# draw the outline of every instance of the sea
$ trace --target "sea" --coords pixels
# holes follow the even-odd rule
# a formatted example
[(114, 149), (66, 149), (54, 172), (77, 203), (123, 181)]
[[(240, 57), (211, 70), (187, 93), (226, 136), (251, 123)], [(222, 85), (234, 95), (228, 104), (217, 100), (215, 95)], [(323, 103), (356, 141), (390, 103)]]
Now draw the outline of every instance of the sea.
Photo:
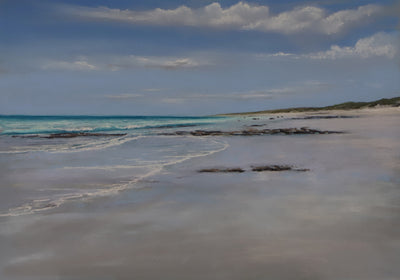
[[(86, 200), (112, 195), (131, 188), (141, 188), (146, 178), (163, 171), (167, 167), (197, 157), (203, 157), (227, 148), (227, 143), (221, 140), (199, 137), (178, 137), (161, 135), (172, 131), (204, 129), (214, 129), (226, 126), (232, 118), (222, 117), (186, 117), (164, 116), (0, 116), (0, 198), (0, 216), (16, 216), (35, 213), (58, 207), (69, 201)], [(68, 135), (81, 135), (77, 137), (53, 137), (61, 134)]]

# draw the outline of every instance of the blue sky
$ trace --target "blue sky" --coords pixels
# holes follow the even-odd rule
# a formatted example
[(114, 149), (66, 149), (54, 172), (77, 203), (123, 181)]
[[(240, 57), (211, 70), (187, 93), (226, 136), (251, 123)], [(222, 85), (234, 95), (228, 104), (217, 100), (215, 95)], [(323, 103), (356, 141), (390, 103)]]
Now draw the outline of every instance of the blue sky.
[(152, 0), (143, 1), (113, 0), (90, 1), (86, 0), (24, 1), (0, 0), (0, 114), (167, 115), (197, 115), (258, 110), (298, 106), (319, 106), (348, 101), (363, 101), (400, 95), (399, 22), (400, 6), (398, 1), (354, 1), (350, 0), (302, 1), (298, 0), (274, 1), (216, 1), (200, 0), (178, 1)]

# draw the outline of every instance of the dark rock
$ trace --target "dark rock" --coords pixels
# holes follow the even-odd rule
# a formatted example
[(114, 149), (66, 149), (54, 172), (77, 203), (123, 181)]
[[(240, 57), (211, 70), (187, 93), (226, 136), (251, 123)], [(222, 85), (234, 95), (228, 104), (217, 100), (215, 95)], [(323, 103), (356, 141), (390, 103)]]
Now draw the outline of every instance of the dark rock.
[(26, 138), (44, 138), (48, 139), (61, 138), (66, 138), (85, 137), (118, 137), (127, 135), (126, 133), (124, 134), (116, 134), (96, 133), (76, 132), (78, 133), (59, 133), (51, 134), (46, 136), (40, 135), (14, 135), (11, 137)]
[(267, 125), (265, 124), (255, 124), (253, 125), (248, 126), (250, 127), (261, 127)]
[(118, 137), (127, 135), (126, 133), (124, 134), (115, 134), (97, 133), (92, 133), (80, 132), (78, 133), (64, 133), (50, 134), (49, 136), (41, 137), (42, 138), (52, 139), (55, 138), (65, 138), (84, 137)]
[(266, 165), (264, 166), (252, 166), (252, 171), (258, 172), (265, 171), (285, 171), (292, 170), (292, 167), (288, 165)]
[(261, 130), (251, 128), (239, 131), (209, 131), (205, 130), (185, 131), (178, 131), (170, 133), (161, 133), (158, 135), (178, 135), (207, 136), (246, 136), (269, 135), (274, 135), (279, 134), (283, 135), (302, 134), (339, 134), (344, 132), (338, 131), (323, 131), (314, 129), (310, 129), (306, 127), (300, 128), (288, 128), (266, 129), (259, 129)]
[(54, 208), (58, 206), (57, 204), (53, 203), (49, 203), (45, 205), (44, 208)]
[[(310, 169), (306, 169), (294, 168), (293, 166), (287, 165), (264, 165), (260, 166), (253, 166), (251, 167), (251, 171), (257, 172), (270, 171), (275, 172), (284, 171), (288, 171), (305, 172), (310, 171)], [(241, 173), (245, 172), (245, 170), (241, 168), (208, 168), (204, 169), (198, 170), (199, 173)]]
[(11, 137), (16, 138), (41, 138), (41, 136), (37, 135), (14, 135)]
[(202, 169), (197, 172), (204, 173), (241, 173), (245, 172), (245, 170), (241, 168), (229, 168), (223, 169), (215, 168), (212, 168), (208, 169)]
[(309, 169), (305, 169), (293, 168), (292, 166), (288, 165), (265, 165), (263, 166), (252, 166), (252, 171), (258, 172), (267, 171), (289, 171), (306, 172), (311, 170)]

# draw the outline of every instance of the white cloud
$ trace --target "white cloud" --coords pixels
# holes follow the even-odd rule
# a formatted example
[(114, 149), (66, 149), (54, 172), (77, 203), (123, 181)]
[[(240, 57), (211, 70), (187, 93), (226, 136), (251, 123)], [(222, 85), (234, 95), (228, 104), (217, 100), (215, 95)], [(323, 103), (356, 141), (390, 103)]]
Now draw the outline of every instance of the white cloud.
[(142, 56), (130, 55), (128, 56), (115, 56), (106, 58), (107, 61), (105, 67), (109, 69), (114, 71), (122, 69), (126, 69), (139, 67), (158, 68), (166, 70), (174, 70), (184, 68), (195, 68), (213, 64), (204, 59), (200, 59), (187, 57), (172, 57), (150, 56)]
[(315, 53), (307, 55), (309, 58), (316, 59), (335, 59), (355, 57), (363, 58), (380, 57), (385, 57), (391, 59), (395, 57), (399, 51), (398, 40), (395, 36), (387, 33), (380, 32), (373, 35), (365, 38), (359, 39), (353, 47), (342, 47), (335, 45), (331, 46), (329, 50), (322, 52)]
[(92, 57), (88, 58), (86, 57), (82, 57), (75, 59), (59, 61), (55, 60), (48, 60), (41, 64), (41, 68), (45, 70), (63, 70), (78, 71), (97, 70), (116, 71), (126, 69), (145, 67), (150, 68), (158, 68), (166, 70), (175, 70), (185, 68), (187, 69), (194, 68), (213, 64), (205, 59), (201, 59), (185, 57), (169, 57), (143, 56), (129, 55), (127, 56), (114, 56)]
[(225, 29), (244, 30), (254, 30), (266, 32), (275, 32), (288, 34), (292, 33), (307, 32), (326, 34), (335, 34), (359, 24), (365, 23), (373, 17), (383, 13), (383, 7), (376, 5), (370, 5), (360, 6), (356, 9), (343, 10), (329, 14), (325, 9), (313, 6), (306, 6), (297, 8), (277, 14), (271, 14), (268, 6), (262, 5), (250, 4), (243, 1), (229, 7), (224, 8), (216, 2), (195, 10), (186, 6), (181, 6), (174, 9), (165, 9), (157, 8), (153, 10), (142, 11), (113, 9), (106, 7), (100, 7), (96, 8), (72, 6), (64, 6), (62, 11), (67, 14), (91, 20), (116, 21), (142, 25), (179, 26), (187, 26)]
[(159, 92), (167, 89), (163, 88), (144, 88), (146, 89), (142, 89), (141, 91), (146, 92)]
[(347, 46), (341, 47), (337, 45), (332, 45), (329, 50), (306, 54), (297, 54), (280, 52), (271, 54), (261, 54), (255, 55), (260, 58), (285, 57), (295, 59), (300, 59), (302, 58), (311, 59), (330, 60), (352, 58), (359, 58), (363, 59), (376, 57), (380, 57), (392, 59), (400, 54), (399, 45), (399, 39), (397, 34), (392, 34), (380, 32), (368, 37), (359, 39), (354, 46)]
[[(278, 52), (276, 53), (270, 54), (267, 56), (274, 57), (284, 57), (293, 56), (293, 54), (292, 53)], [(259, 56), (263, 56), (265, 55), (261, 55)]]
[(82, 60), (66, 61), (57, 61), (53, 60), (45, 62), (42, 66), (42, 69), (49, 70), (47, 69), (54, 70), (77, 70), (82, 71), (98, 70), (98, 67), (92, 64), (88, 63), (88, 61), (81, 59)]
[(139, 66), (159, 68), (166, 69), (191, 68), (202, 66), (208, 63), (198, 61), (193, 58), (191, 58), (157, 57), (148, 57), (132, 56), (134, 55), (127, 57), (126, 61), (129, 62), (131, 66)]
[(107, 95), (104, 97), (111, 99), (121, 100), (126, 99), (131, 99), (143, 97), (145, 96), (142, 94), (138, 94), (124, 93), (126, 94), (111, 95)]
[(156, 94), (161, 94), (159, 93), (166, 90), (162, 88), (144, 88), (146, 89), (137, 90), (142, 93), (128, 93), (116, 94), (112, 94), (104, 95), (105, 98), (114, 99), (131, 99), (144, 98), (149, 96), (151, 97), (155, 95)]

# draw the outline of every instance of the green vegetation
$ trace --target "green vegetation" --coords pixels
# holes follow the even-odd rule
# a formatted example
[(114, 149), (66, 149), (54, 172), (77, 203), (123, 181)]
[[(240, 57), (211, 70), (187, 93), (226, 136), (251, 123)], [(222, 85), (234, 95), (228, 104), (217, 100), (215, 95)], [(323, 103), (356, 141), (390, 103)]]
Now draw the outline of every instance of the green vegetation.
[(400, 97), (394, 97), (396, 98), (387, 99), (385, 98), (370, 102), (347, 102), (339, 104), (323, 107), (302, 107), (271, 110), (260, 111), (254, 112), (238, 113), (224, 114), (225, 116), (232, 115), (236, 115), (259, 114), (268, 114), (296, 112), (310, 112), (324, 110), (352, 110), (357, 109), (370, 108), (378, 106), (385, 106), (396, 107), (400, 106)]

